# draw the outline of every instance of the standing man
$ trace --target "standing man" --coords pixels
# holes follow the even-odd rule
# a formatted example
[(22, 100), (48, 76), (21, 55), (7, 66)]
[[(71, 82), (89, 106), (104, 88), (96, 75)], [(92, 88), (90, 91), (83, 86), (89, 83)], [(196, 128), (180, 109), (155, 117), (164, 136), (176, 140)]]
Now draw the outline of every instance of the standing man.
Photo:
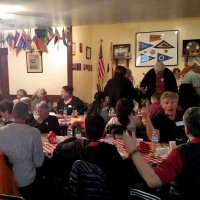
[(160, 61), (155, 64), (154, 68), (150, 69), (146, 74), (141, 82), (140, 86), (142, 94), (150, 100), (151, 96), (156, 92), (163, 92), (165, 91), (178, 92), (176, 80), (172, 71), (165, 67), (164, 63)]
[(114, 73), (114, 77), (109, 80), (108, 81), (104, 88), (104, 92), (109, 98), (109, 107), (115, 108), (118, 99), (123, 98), (127, 98), (130, 102), (132, 107), (134, 107), (134, 105), (133, 100), (138, 101), (136, 102), (140, 103), (140, 99), (138, 94), (136, 90), (135, 90), (131, 81), (125, 76), (127, 71), (125, 67), (121, 66), (117, 66)]

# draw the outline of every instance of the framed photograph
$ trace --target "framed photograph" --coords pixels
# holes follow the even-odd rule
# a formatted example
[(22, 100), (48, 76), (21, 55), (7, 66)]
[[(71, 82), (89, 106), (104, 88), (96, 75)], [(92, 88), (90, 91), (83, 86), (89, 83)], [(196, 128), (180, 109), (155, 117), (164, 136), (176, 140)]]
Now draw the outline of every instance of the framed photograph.
[(193, 39), (189, 40), (183, 40), (183, 43), (182, 56), (200, 56), (200, 39)]
[(130, 44), (121, 44), (117, 45), (113, 45), (113, 58), (116, 59), (130, 59), (131, 57), (130, 48)]
[(72, 55), (75, 56), (76, 54), (76, 45), (73, 41), (72, 43)]
[(91, 59), (91, 48), (86, 46), (86, 59)]
[(165, 31), (141, 32), (136, 33), (136, 60), (135, 58), (136, 63), (136, 67), (150, 66), (154, 66), (155, 62), (161, 61), (167, 66), (177, 66), (178, 64), (178, 30), (167, 30)]
[(26, 52), (26, 56), (27, 68), (27, 73), (42, 73), (43, 71), (42, 56), (42, 52)]

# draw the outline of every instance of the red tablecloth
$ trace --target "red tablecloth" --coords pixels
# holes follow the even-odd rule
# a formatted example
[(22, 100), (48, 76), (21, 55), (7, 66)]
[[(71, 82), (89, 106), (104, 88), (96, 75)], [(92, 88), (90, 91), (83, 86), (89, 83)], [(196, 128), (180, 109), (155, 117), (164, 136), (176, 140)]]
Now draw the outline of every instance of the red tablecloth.
[[(42, 135), (43, 150), (45, 155), (45, 156), (50, 157), (54, 156), (53, 155), (53, 150), (56, 148), (57, 144), (68, 138), (68, 136), (57, 136), (57, 143), (55, 144), (50, 144), (47, 139), (46, 136), (47, 135)], [(116, 139), (114, 140), (112, 140), (112, 144), (116, 146), (118, 151), (123, 158), (127, 158), (128, 156), (128, 154), (124, 146), (124, 144), (122, 140)], [(154, 157), (152, 156), (152, 152), (151, 152), (147, 154), (141, 154), (144, 159), (150, 164), (156, 164), (160, 163), (163, 159), (164, 158), (157, 156), (159, 157)], [(105, 142), (105, 138), (103, 138), (99, 141)], [(150, 142), (149, 144), (151, 144)]]

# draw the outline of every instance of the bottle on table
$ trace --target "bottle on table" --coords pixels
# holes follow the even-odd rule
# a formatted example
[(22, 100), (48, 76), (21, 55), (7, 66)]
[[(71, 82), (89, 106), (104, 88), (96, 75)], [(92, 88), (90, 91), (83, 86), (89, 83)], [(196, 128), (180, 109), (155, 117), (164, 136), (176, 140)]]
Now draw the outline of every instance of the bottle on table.
[(67, 131), (67, 136), (73, 136), (73, 132), (71, 122), (68, 126)]
[(151, 143), (152, 141), (152, 152), (155, 157), (156, 155), (156, 150), (158, 146), (159, 138), (158, 133), (154, 130), (152, 134)]

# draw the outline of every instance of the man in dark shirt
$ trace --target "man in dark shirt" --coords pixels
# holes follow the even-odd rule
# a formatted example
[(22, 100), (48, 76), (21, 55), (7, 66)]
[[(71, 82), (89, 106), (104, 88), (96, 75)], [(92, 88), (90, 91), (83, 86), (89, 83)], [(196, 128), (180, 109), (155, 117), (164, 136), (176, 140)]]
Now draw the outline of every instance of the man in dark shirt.
[(34, 120), (31, 125), (37, 128), (42, 132), (40, 133), (49, 133), (51, 131), (55, 132), (57, 136), (58, 134), (59, 136), (60, 129), (58, 120), (56, 116), (53, 116), (49, 115), (49, 108), (47, 103), (45, 102), (40, 102), (40, 103), (36, 105), (36, 108), (38, 115)]
[(136, 102), (140, 103), (140, 99), (138, 94), (136, 90), (134, 89), (133, 85), (130, 80), (125, 77), (126, 72), (126, 68), (122, 66), (117, 66), (115, 70), (114, 77), (109, 80), (108, 81), (104, 88), (104, 92), (109, 98), (109, 106), (114, 108), (115, 107), (118, 100), (118, 99), (123, 98), (127, 98), (130, 102), (132, 106), (133, 108), (134, 106), (133, 100), (138, 101)]

